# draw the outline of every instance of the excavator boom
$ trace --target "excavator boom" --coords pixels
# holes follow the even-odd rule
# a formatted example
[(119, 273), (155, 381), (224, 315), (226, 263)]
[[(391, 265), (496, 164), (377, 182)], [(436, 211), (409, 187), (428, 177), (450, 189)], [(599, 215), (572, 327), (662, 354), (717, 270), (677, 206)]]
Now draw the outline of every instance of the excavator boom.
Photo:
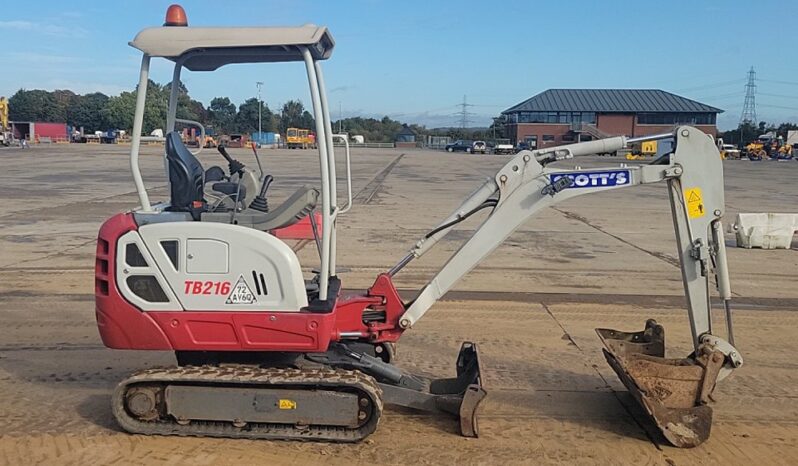
[[(491, 212), (475, 232), (421, 291), (402, 316), (399, 326), (409, 328), (464, 275), (470, 271), (520, 226), (542, 209), (578, 196), (662, 181), (667, 183), (694, 350), (686, 359), (665, 360), (663, 327), (652, 320), (647, 321), (645, 331), (630, 333), (607, 329), (596, 329), (606, 347), (605, 356), (620, 378), (654, 420), (667, 439), (676, 446), (696, 446), (709, 437), (712, 411), (707, 404), (716, 383), (742, 364), (742, 358), (733, 346), (730, 299), (731, 293), (721, 219), (725, 211), (722, 164), (717, 149), (707, 135), (693, 127), (681, 127), (672, 133), (632, 139), (619, 137), (534, 151), (522, 151), (471, 195), (456, 211), (418, 242), (389, 273), (396, 274), (408, 263), (425, 253), (458, 223), (482, 208), (492, 208)], [(647, 165), (594, 169), (557, 169), (546, 167), (549, 163), (582, 155), (616, 151), (636, 141), (674, 139), (675, 151)], [(713, 276), (726, 310), (728, 341), (713, 335), (710, 291)]]

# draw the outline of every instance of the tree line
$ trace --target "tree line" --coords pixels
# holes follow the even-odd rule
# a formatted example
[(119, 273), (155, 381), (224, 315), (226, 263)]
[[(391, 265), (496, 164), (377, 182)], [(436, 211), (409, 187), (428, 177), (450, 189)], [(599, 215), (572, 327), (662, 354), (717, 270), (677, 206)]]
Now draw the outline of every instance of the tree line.
[[(64, 122), (76, 128), (82, 128), (87, 132), (114, 130), (119, 129), (131, 132), (135, 109), (137, 90), (123, 92), (116, 96), (109, 96), (99, 92), (80, 95), (68, 90), (57, 90), (53, 91), (21, 89), (9, 98), (9, 118), (14, 121)], [(197, 121), (218, 134), (251, 133), (258, 130), (258, 107), (261, 106), (261, 131), (285, 133), (287, 127), (315, 128), (315, 120), (299, 100), (290, 100), (283, 105), (279, 112), (272, 111), (267, 104), (253, 97), (236, 106), (228, 97), (214, 97), (207, 108), (200, 102), (191, 98), (185, 85), (181, 81), (178, 88), (177, 118)], [(171, 83), (163, 85), (149, 80), (143, 122), (143, 131), (145, 135), (159, 128), (163, 130), (166, 120)]]
[[(109, 96), (99, 92), (80, 95), (70, 90), (27, 90), (21, 89), (9, 98), (10, 120), (17, 121), (64, 122), (78, 129), (82, 128), (87, 132), (114, 130), (121, 129), (131, 133), (137, 90), (123, 92), (116, 96)], [(186, 86), (181, 81), (178, 88), (177, 118), (198, 121), (212, 134), (252, 133), (258, 130), (258, 106), (261, 111), (262, 131), (285, 134), (287, 128), (294, 127), (315, 130), (315, 120), (300, 100), (289, 100), (277, 111), (272, 110), (267, 103), (251, 98), (236, 106), (228, 97), (214, 97), (207, 107), (201, 102), (192, 99)], [(341, 130), (351, 135), (363, 135), (367, 142), (394, 142), (396, 135), (405, 127), (403, 123), (386, 116), (380, 119), (357, 117), (347, 118), (332, 123), (333, 131)], [(142, 133), (147, 134), (158, 128), (163, 129), (166, 121), (171, 83), (163, 85), (151, 80), (148, 83)], [(490, 128), (450, 128), (428, 129), (423, 125), (409, 124), (419, 141), (428, 135), (439, 136), (448, 136), (454, 139), (491, 139), (492, 132)]]
[(718, 133), (718, 137), (723, 139), (724, 143), (739, 145), (743, 145), (754, 140), (759, 136), (769, 132), (774, 132), (777, 137), (781, 137), (786, 141), (788, 131), (794, 130), (798, 130), (798, 124), (788, 122), (777, 125), (761, 121), (757, 124), (747, 121), (740, 123), (736, 129)]

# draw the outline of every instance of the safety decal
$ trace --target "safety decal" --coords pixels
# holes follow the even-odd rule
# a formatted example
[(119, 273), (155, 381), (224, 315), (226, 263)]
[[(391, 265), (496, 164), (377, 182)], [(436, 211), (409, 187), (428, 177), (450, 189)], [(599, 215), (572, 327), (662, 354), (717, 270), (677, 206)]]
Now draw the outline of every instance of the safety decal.
[(256, 302), (256, 297), (247, 284), (242, 275), (240, 275), (231, 292), (226, 301), (226, 304), (251, 304)]
[(704, 216), (706, 212), (702, 197), (702, 190), (698, 187), (685, 190), (684, 194), (689, 218), (699, 218)]
[(571, 179), (572, 183), (568, 188), (581, 188), (622, 186), (631, 184), (631, 174), (629, 170), (608, 170), (604, 171), (555, 173), (550, 174), (550, 181), (553, 183), (564, 177)]
[(297, 404), (295, 401), (287, 399), (279, 399), (278, 406), (279, 410), (292, 410), (297, 409)]

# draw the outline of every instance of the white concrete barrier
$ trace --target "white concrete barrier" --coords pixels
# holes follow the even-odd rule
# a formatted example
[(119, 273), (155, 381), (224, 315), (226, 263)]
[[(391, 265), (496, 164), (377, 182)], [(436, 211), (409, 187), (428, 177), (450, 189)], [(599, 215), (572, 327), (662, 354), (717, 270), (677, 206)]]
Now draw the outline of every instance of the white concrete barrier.
[(737, 246), (744, 248), (781, 249), (789, 249), (795, 232), (798, 228), (798, 214), (776, 213), (739, 213), (731, 227), (736, 234)]

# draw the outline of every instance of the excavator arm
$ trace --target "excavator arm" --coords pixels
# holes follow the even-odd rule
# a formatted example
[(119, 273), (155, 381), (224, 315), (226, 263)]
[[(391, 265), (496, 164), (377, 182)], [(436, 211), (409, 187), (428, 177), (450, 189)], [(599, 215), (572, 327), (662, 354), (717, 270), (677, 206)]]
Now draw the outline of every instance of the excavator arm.
[[(671, 133), (634, 139), (617, 137), (519, 153), (471, 195), (456, 211), (418, 242), (388, 274), (393, 275), (414, 259), (422, 256), (457, 224), (482, 209), (492, 209), (487, 218), (423, 289), (401, 317), (400, 326), (408, 329), (463, 277), (538, 211), (574, 197), (644, 184), (667, 182), (694, 351), (684, 359), (664, 359), (664, 329), (652, 319), (643, 331), (630, 333), (607, 329), (596, 329), (606, 347), (605, 356), (629, 390), (653, 419), (667, 439), (676, 446), (696, 446), (708, 438), (713, 410), (707, 405), (716, 383), (742, 364), (740, 353), (734, 348), (730, 305), (731, 293), (721, 219), (725, 211), (722, 164), (717, 148), (706, 134), (694, 128), (684, 126)], [(648, 165), (593, 169), (558, 169), (546, 167), (551, 162), (590, 154), (614, 152), (636, 142), (668, 138), (675, 142), (675, 150)], [(712, 327), (710, 290), (714, 282), (726, 310), (727, 340), (715, 335)]]

